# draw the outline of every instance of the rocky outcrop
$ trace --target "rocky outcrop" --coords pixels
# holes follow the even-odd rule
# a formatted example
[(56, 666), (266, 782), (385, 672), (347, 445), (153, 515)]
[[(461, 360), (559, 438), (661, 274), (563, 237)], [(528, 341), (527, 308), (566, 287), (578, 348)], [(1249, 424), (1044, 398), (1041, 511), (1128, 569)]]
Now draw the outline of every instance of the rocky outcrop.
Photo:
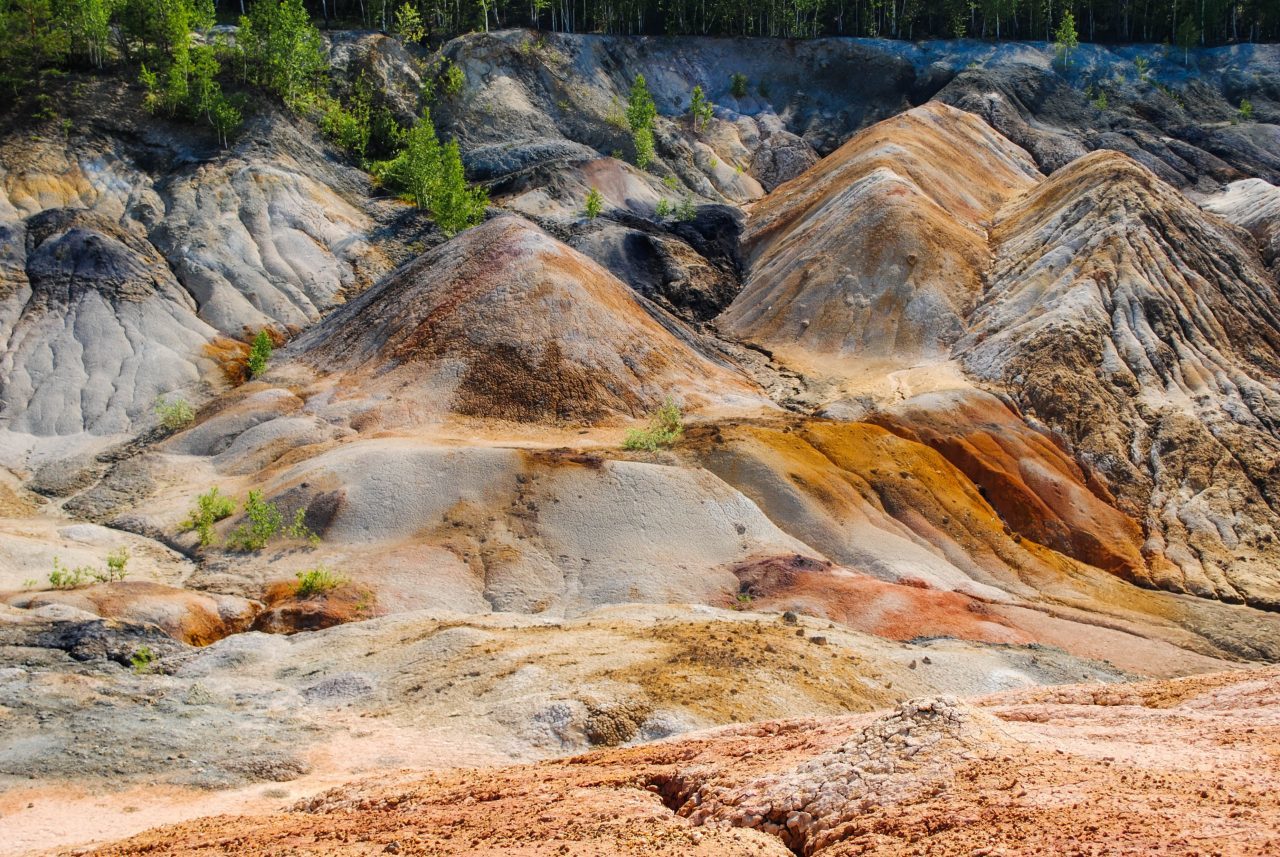
[(1275, 572), (1277, 482), (1274, 465), (1280, 452), (1277, 417), (1280, 413), (1280, 299), (1275, 284), (1237, 232), (1204, 215), (1189, 200), (1124, 155), (1098, 152), (1075, 162), (1002, 210), (993, 233), (997, 254), (988, 289), (955, 351), (976, 377), (1003, 385), (1026, 413), (1062, 432), (1081, 459), (1107, 483), (1121, 509), (1143, 523), (1149, 570), (1134, 577), (1145, 584), (1280, 609), (1280, 579)]
[(744, 290), (717, 322), (724, 331), (791, 353), (798, 351), (815, 360), (824, 357), (914, 359), (942, 355), (964, 333), (964, 321), (981, 293), (981, 275), (989, 260), (985, 223), (1005, 200), (1031, 187), (1040, 176), (1028, 156), (975, 117), (935, 102), (865, 129), (802, 176), (782, 186), (753, 208), (744, 241), (749, 272)]
[(82, 119), (82, 128), (68, 136), (37, 137), (16, 127), (0, 140), (0, 338), (5, 344), (0, 356), (0, 422), (11, 431), (36, 436), (125, 434), (154, 420), (151, 408), (157, 395), (175, 392), (195, 400), (224, 385), (220, 369), (240, 338), (262, 327), (301, 328), (350, 295), (362, 290), (391, 265), (369, 239), (377, 207), (361, 199), (368, 185), (325, 157), (308, 130), (278, 116), (256, 117), (231, 154), (205, 150), (196, 129), (155, 123), (111, 81), (95, 81), (83, 95), (66, 92), (66, 110)]
[(1254, 237), (1263, 259), (1269, 266), (1280, 283), (1280, 188), (1260, 179), (1246, 179), (1229, 184), (1220, 192), (1205, 199), (1201, 203), (1204, 208), (1245, 229)]
[(320, 370), (368, 379), (364, 390), (376, 388), (407, 398), (443, 400), (456, 413), (521, 421), (594, 421), (617, 414), (641, 416), (670, 396), (691, 407), (712, 406), (758, 409), (768, 405), (747, 378), (732, 367), (699, 354), (652, 319), (629, 288), (604, 269), (521, 218), (505, 216), (468, 231), (403, 268), (298, 340), (299, 360)]
[(176, 280), (165, 261), (143, 235), (89, 210), (62, 207), (43, 210), (0, 230), (9, 262), (0, 273), (0, 335), (6, 346), (0, 357), (0, 423), (10, 430), (38, 435), (127, 432), (138, 419), (146, 421), (159, 394), (196, 387), (217, 365), (203, 353), (218, 333), (198, 316), (198, 305)]
[(156, 627), (174, 639), (189, 645), (203, 646), (248, 629), (262, 608), (261, 604), (231, 595), (200, 593), (151, 582), (126, 580), (100, 584), (72, 590), (57, 590), (7, 595), (3, 600), (13, 606), (33, 610), (49, 605), (61, 605), (109, 620)]

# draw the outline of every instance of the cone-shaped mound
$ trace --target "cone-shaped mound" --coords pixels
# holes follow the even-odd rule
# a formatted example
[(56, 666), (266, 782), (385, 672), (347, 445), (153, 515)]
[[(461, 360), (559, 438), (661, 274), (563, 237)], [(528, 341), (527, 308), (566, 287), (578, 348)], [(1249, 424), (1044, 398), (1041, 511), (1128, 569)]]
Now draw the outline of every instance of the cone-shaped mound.
[(1032, 186), (1041, 177), (1027, 154), (972, 115), (938, 103), (929, 103), (866, 129), (822, 161), (760, 202), (752, 213), (745, 238), (751, 273), (745, 288), (721, 318), (721, 327), (739, 337), (825, 356), (908, 357), (943, 354), (963, 332), (963, 320), (981, 292), (981, 272), (990, 260), (984, 224), (1004, 201)]
[(612, 414), (642, 415), (669, 395), (691, 407), (765, 408), (766, 401), (736, 368), (707, 359), (651, 317), (630, 289), (602, 267), (519, 217), (503, 216), (468, 231), (424, 255), (344, 307), (299, 342), (303, 361), (319, 369), (343, 371), (360, 380), (363, 389), (425, 387), (447, 399), (451, 411), (469, 415), (521, 421), (594, 421)]
[(997, 253), (986, 294), (957, 350), (967, 369), (983, 379), (1003, 383), (1025, 411), (1061, 431), (1086, 463), (1098, 469), (1124, 510), (1144, 523), (1152, 584), (1271, 607), (1280, 607), (1276, 509), (1280, 507), (1280, 383), (1280, 295), (1243, 235), (1195, 207), (1187, 198), (1123, 154), (1101, 151), (1077, 160), (1002, 210), (993, 233)]

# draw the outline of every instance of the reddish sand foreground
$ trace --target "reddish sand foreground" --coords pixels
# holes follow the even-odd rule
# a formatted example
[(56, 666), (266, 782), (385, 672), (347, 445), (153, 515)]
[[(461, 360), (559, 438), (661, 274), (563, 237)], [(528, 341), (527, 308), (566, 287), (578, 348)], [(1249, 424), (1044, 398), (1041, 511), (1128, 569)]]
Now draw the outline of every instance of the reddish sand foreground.
[(525, 766), (384, 777), (331, 790), (281, 813), (247, 817), (219, 816), (150, 831), (95, 854), (265, 855), (396, 854), (546, 855), (807, 854), (840, 855), (1276, 855), (1280, 846), (1280, 669), (1268, 668), (1127, 685), (1085, 685), (1040, 689), (963, 702), (948, 698), (904, 703), (887, 713), (835, 719), (774, 722), (731, 727), (684, 739)]

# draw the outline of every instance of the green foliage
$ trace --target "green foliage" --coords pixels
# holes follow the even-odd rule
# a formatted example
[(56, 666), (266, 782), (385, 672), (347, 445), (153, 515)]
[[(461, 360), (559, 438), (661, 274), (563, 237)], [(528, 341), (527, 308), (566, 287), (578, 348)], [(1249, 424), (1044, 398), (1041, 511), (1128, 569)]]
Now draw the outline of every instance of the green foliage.
[(653, 131), (649, 128), (640, 128), (632, 132), (633, 145), (635, 152), (635, 165), (641, 169), (645, 169), (655, 161), (656, 155)]
[(697, 216), (697, 208), (691, 196), (686, 195), (677, 206), (674, 213), (677, 220), (685, 222), (695, 220)]
[(187, 518), (179, 525), (181, 532), (197, 531), (200, 548), (209, 547), (215, 543), (216, 537), (213, 525), (235, 513), (237, 505), (234, 499), (221, 493), (216, 486), (206, 493), (198, 495), (197, 504), (189, 513)]
[(162, 427), (171, 432), (180, 430), (190, 424), (194, 419), (194, 412), (190, 404), (180, 396), (174, 396), (167, 398), (163, 396), (157, 398), (154, 406)]
[(53, 569), (48, 578), (50, 585), (55, 589), (74, 589), (87, 584), (94, 576), (94, 570), (87, 566), (81, 566), (70, 568), (62, 564), (57, 556), (53, 556)]
[(1254, 110), (1252, 103), (1246, 98), (1241, 100), (1238, 112), (1239, 120), (1247, 122), (1252, 121)]
[(692, 90), (690, 104), (688, 110), (691, 120), (693, 129), (695, 133), (706, 126), (714, 114), (714, 105), (707, 99), (701, 86), (697, 85)]
[(327, 58), (320, 33), (312, 24), (301, 0), (257, 0), (240, 20), (237, 42), (243, 53), (246, 80), (263, 87), (281, 97), (285, 104), (300, 112), (310, 105), (327, 68)]
[(405, 43), (419, 43), (426, 37), (426, 28), (420, 13), (415, 4), (406, 2), (395, 11), (395, 31)]
[(637, 74), (630, 90), (626, 116), (632, 134), (633, 146), (635, 150), (635, 165), (641, 169), (647, 168), (656, 159), (653, 132), (653, 123), (657, 113), (656, 106), (648, 89), (646, 81), (642, 74)]
[[(219, 44), (195, 44), (194, 34), (212, 26), (214, 20), (212, 3), (202, 0), (124, 0), (125, 8), (134, 13), (125, 19), (129, 29), (140, 37), (150, 61), (143, 61), (138, 78), (145, 90), (144, 107), (151, 112), (203, 121), (213, 128), (220, 144), (226, 146), (241, 121), (241, 112), (223, 92), (218, 76), (222, 70), (217, 51), (227, 46)], [(146, 49), (151, 42), (154, 48)]]
[(674, 191), (678, 186), (679, 182), (677, 176), (673, 175), (665, 176), (662, 181), (665, 187)]
[(256, 335), (252, 342), (247, 362), (247, 367), (250, 378), (256, 378), (264, 373), (274, 350), (274, 343), (267, 329), (263, 328)]
[(671, 215), (672, 211), (672, 207), (670, 203), (666, 198), (663, 198), (658, 201), (655, 211), (656, 216), (659, 218), (665, 218)]
[(245, 520), (229, 534), (227, 543), (230, 548), (243, 551), (252, 551), (261, 550), (269, 541), (280, 533), (283, 527), (283, 515), (276, 505), (264, 500), (261, 491), (251, 489), (244, 506)]
[(1106, 111), (1108, 108), (1108, 97), (1105, 90), (1104, 90), (1099, 87), (1096, 92), (1096, 96), (1092, 97), (1092, 102), (1093, 106), (1102, 111)]
[(309, 598), (325, 594), (339, 588), (349, 582), (347, 578), (322, 565), (296, 574), (298, 582), (294, 591), (299, 598)]
[(286, 535), (290, 538), (306, 541), (314, 546), (321, 541), (320, 537), (305, 524), (305, 509), (300, 508), (296, 510), (291, 523), (285, 530)]
[(433, 220), (446, 235), (452, 235), (481, 221), (488, 204), (487, 192), (482, 188), (471, 188), (467, 184), (458, 145), (452, 141), (442, 146), (438, 141), (429, 110), (424, 108), (422, 117), (406, 134), (402, 151), (392, 160), (374, 165), (374, 173), (384, 185), (401, 193), (418, 207), (429, 211)]
[(352, 88), (349, 98), (344, 102), (326, 97), (321, 98), (322, 113), (320, 121), (321, 130), (329, 139), (356, 156), (359, 163), (364, 167), (371, 148), (376, 147), (384, 150), (393, 150), (399, 143), (397, 135), (400, 131), (398, 124), (384, 105), (375, 110), (373, 91), (362, 71)]
[(1135, 69), (1139, 80), (1146, 81), (1151, 73), (1150, 68), (1150, 61), (1144, 57), (1136, 57), (1134, 60)]
[(603, 197), (595, 187), (591, 187), (588, 193), (585, 202), (584, 212), (587, 218), (593, 220), (601, 213), (603, 205)]
[(630, 429), (624, 439), (623, 448), (627, 450), (648, 451), (652, 452), (660, 448), (669, 447), (679, 440), (684, 431), (682, 415), (678, 405), (668, 397), (659, 407), (650, 418), (648, 425), (645, 429)]
[(447, 61), (442, 71), (441, 78), (441, 89), (448, 98), (455, 99), (462, 93), (466, 80), (465, 75), (460, 66), (451, 61)]
[(147, 646), (142, 646), (133, 653), (130, 660), (131, 666), (134, 673), (141, 675), (152, 673), (156, 670), (159, 658), (157, 654)]
[(105, 573), (95, 574), (95, 578), (100, 582), (122, 581), (128, 576), (127, 566), (130, 555), (126, 546), (121, 546), (107, 554), (106, 561), (107, 568)]
[(630, 91), (626, 113), (628, 124), (632, 131), (642, 128), (651, 128), (657, 113), (656, 106), (648, 89), (646, 80), (642, 74), (636, 74)]
[[(238, 7), (248, 24), (236, 36), (243, 50), (215, 49), (219, 64), (236, 69), (249, 84), (277, 93), (295, 108), (310, 107), (325, 74), (325, 53), (309, 16), (393, 32), (407, 43), (424, 41), (429, 21), (431, 35), (446, 39), (467, 31), (488, 29), (491, 18), (505, 26), (552, 26), (557, 30), (636, 34), (684, 34), (806, 38), (825, 35), (874, 36), (911, 40), (924, 38), (1051, 39), (1061, 48), (1060, 61), (1071, 66), (1076, 21), (1059, 11), (1086, 10), (1079, 5), (1003, 0), (916, 0), (899, 4), (877, 0), (853, 5), (816, 0), (724, 0), (631, 0), (625, 3), (585, 0), (580, 4), (553, 4), (550, 0), (449, 2), (442, 0), (385, 0), (340, 4), (307, 0), (247, 0)], [(214, 23), (212, 0), (0, 0), (0, 84), (13, 95), (37, 96), (44, 75), (72, 69), (108, 69), (119, 62), (132, 77), (143, 63), (156, 76), (154, 94), (170, 114), (205, 118), (224, 141), (237, 124), (241, 105), (217, 98), (198, 108), (189, 93), (197, 74), (195, 50), (206, 43), (189, 35), (204, 32)], [(1173, 0), (1139, 3), (1099, 0), (1088, 5), (1088, 38), (1103, 42), (1167, 42), (1182, 49), (1187, 63), (1191, 45), (1276, 41), (1280, 36), (1280, 18), (1274, 0), (1190, 4)], [(545, 37), (522, 39), (518, 49), (556, 63), (564, 62)], [(747, 85), (744, 74), (729, 77), (734, 98), (745, 98)], [(223, 3), (218, 9), (225, 15), (238, 5)], [(756, 84), (761, 98), (769, 95), (762, 80)], [(453, 78), (461, 70), (445, 70)]]
[(1053, 45), (1058, 62), (1065, 67), (1069, 67), (1075, 52), (1078, 48), (1078, 37), (1075, 20), (1073, 13), (1069, 9), (1064, 12), (1057, 28), (1054, 33)]

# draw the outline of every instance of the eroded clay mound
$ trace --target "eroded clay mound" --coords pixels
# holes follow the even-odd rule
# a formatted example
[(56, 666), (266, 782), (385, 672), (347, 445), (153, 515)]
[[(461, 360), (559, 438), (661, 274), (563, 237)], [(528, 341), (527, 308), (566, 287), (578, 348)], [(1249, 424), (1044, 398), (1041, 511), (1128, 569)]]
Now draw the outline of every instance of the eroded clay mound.
[(47, 209), (22, 220), (0, 225), (0, 252), (5, 256), (0, 282), (0, 426), (36, 435), (74, 434), (86, 430), (103, 435), (127, 431), (139, 416), (147, 416), (157, 395), (194, 385), (215, 366), (203, 353), (217, 332), (198, 317), (198, 305), (176, 280), (162, 257), (141, 235), (101, 215), (74, 207)]
[(1247, 179), (1232, 183), (1220, 192), (1204, 200), (1203, 205), (1206, 209), (1249, 231), (1257, 242), (1264, 261), (1268, 263), (1276, 274), (1280, 276), (1280, 188), (1260, 179)]
[(1121, 509), (1144, 523), (1150, 574), (1143, 582), (1180, 591), (1271, 607), (1280, 606), (1280, 580), (1274, 561), (1280, 482), (1273, 465), (1280, 450), (1276, 429), (1280, 412), (1280, 299), (1273, 281), (1236, 231), (1205, 215), (1186, 198), (1127, 157), (1116, 153), (1095, 153), (1078, 160), (1002, 210), (994, 235), (998, 253), (988, 290), (956, 352), (973, 375), (1003, 384), (1025, 412), (1062, 432), (1086, 462), (1106, 480)]
[(643, 415), (670, 396), (692, 406), (712, 404), (756, 408), (768, 406), (743, 374), (700, 355), (651, 318), (628, 287), (597, 264), (520, 218), (505, 215), (469, 231), (422, 257), (342, 309), (300, 341), (301, 360), (321, 370), (342, 372), (405, 396), (446, 397), (451, 410), (463, 414), (521, 421), (595, 421), (613, 414)]
[[(120, 95), (105, 84), (86, 97), (68, 95), (67, 115), (75, 115), (86, 131), (64, 138), (35, 138), (21, 129), (0, 139), (0, 410), (0, 427), (36, 436), (124, 433), (149, 423), (155, 396), (177, 391), (192, 400), (202, 392), (201, 381), (221, 384), (221, 373), (212, 371), (227, 342), (208, 347), (218, 333), (237, 339), (263, 326), (300, 327), (317, 320), (323, 311), (370, 284), (390, 266), (366, 238), (373, 220), (341, 193), (356, 197), (349, 174), (313, 148), (298, 127), (268, 118), (245, 130), (240, 146), (250, 154), (213, 156), (191, 165), (202, 131), (134, 128), (132, 106), (118, 115), (103, 115)], [(138, 135), (145, 135), (151, 147), (139, 148)], [(265, 152), (257, 143), (271, 136)]]
[(942, 354), (964, 331), (964, 319), (981, 293), (980, 275), (989, 261), (985, 222), (1005, 200), (1031, 187), (1040, 176), (1029, 156), (973, 115), (932, 102), (866, 129), (798, 178), (777, 189), (752, 211), (745, 238), (750, 273), (744, 290), (720, 319), (722, 327), (736, 336), (788, 349), (797, 348), (820, 355), (905, 358)]

